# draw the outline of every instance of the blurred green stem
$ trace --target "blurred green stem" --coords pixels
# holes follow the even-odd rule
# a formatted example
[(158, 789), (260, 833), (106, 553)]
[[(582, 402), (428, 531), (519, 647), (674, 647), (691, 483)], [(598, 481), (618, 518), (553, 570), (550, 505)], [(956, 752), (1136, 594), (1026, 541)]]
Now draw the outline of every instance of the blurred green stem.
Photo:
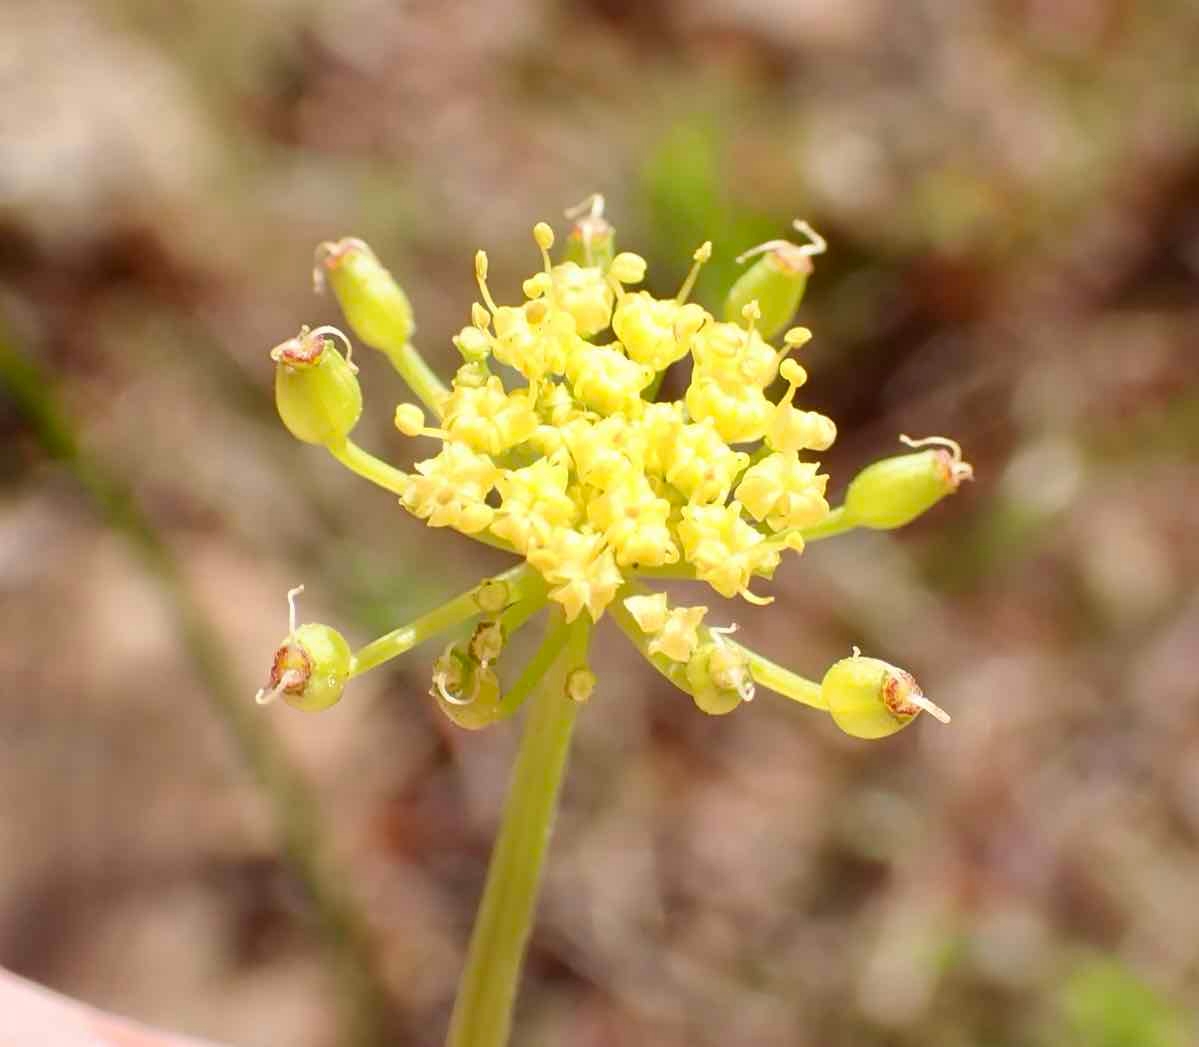
[(565, 693), (566, 674), (578, 664), (585, 664), (590, 622), (584, 615), (568, 626), (563, 622), (560, 610), (554, 609), (543, 646), (560, 645), (565, 632), (565, 649), (543, 676), (532, 697), (506, 799), (499, 835), (491, 858), (484, 892), (470, 941), (466, 966), (460, 983), (447, 1041), (448, 1047), (502, 1047), (509, 1041), (515, 998), (532, 923), (544, 863), (578, 707)]
[(317, 799), (290, 763), (262, 713), (236, 683), (223, 650), (224, 643), (191, 595), (177, 558), (143, 511), (132, 491), (119, 477), (82, 450), (48, 376), (17, 350), (0, 326), (0, 382), (50, 458), (58, 459), (71, 473), (113, 529), (123, 535), (169, 599), (186, 652), (215, 712), (227, 727), (242, 758), (269, 799), (288, 864), (310, 897), (323, 938), (335, 959), (346, 1007), (347, 1041), (361, 1046), (390, 1044), (388, 995), (376, 972), (367, 924), (328, 858)]

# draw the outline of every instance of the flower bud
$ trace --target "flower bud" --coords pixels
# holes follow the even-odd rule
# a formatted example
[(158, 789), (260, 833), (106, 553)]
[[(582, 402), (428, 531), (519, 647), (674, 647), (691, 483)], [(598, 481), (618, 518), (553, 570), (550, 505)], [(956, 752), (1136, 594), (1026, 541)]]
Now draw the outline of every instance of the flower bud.
[(499, 680), (492, 669), (481, 664), (464, 645), (450, 644), (435, 662), (430, 695), (436, 699), (443, 713), (455, 724), (469, 730), (478, 730), (488, 726), (502, 717), (501, 697)]
[(361, 414), (363, 403), (355, 367), (348, 358), (341, 355), (326, 335), (330, 334), (340, 338), (349, 346), (345, 336), (334, 328), (322, 327), (312, 331), (302, 327), (300, 334), (274, 348), (270, 355), (276, 363), (275, 393), (278, 412), (288, 430), (299, 439), (308, 443), (326, 445), (341, 441), (352, 431)]
[(794, 227), (809, 236), (811, 242), (802, 246), (783, 240), (770, 241), (742, 254), (737, 260), (739, 264), (756, 254), (761, 256), (735, 281), (726, 298), (724, 310), (725, 321), (745, 324), (743, 309), (756, 299), (762, 313), (756, 321), (756, 328), (763, 339), (770, 340), (787, 327), (803, 298), (808, 278), (813, 270), (812, 256), (823, 252), (826, 244), (806, 223), (796, 222)]
[(723, 715), (729, 713), (744, 701), (753, 700), (754, 686), (745, 656), (736, 648), (715, 637), (709, 641), (700, 645), (686, 665), (685, 674), (696, 705), (703, 711), (711, 715)]
[(295, 628), (276, 651), (270, 671), (269, 688), (259, 692), (258, 701), (264, 703), (279, 695), (289, 704), (304, 711), (318, 711), (328, 708), (340, 700), (351, 669), (352, 655), (349, 645), (339, 632), (326, 625), (311, 623)]
[(972, 467), (961, 459), (961, 449), (954, 441), (937, 437), (916, 441), (901, 435), (901, 441), (913, 447), (935, 444), (939, 446), (913, 453), (883, 459), (864, 468), (851, 482), (845, 495), (845, 511), (856, 525), (873, 529), (893, 529), (908, 523), (957, 490), (962, 481), (973, 477)]
[(408, 343), (414, 328), (412, 309), (406, 294), (380, 262), (367, 244), (360, 239), (346, 238), (339, 241), (321, 243), (316, 250), (314, 282), (319, 292), (326, 280), (332, 288), (351, 330), (365, 344), (380, 350), (399, 350)]
[(943, 722), (949, 722), (949, 716), (925, 697), (911, 674), (880, 660), (861, 656), (856, 650), (853, 656), (837, 662), (826, 672), (821, 684), (821, 696), (837, 726), (848, 735), (864, 739), (878, 739), (894, 734), (911, 722), (921, 710), (926, 710)]
[(596, 675), (587, 667), (576, 667), (567, 674), (565, 681), (564, 689), (566, 696), (575, 702), (581, 704), (587, 702), (593, 694), (598, 682)]

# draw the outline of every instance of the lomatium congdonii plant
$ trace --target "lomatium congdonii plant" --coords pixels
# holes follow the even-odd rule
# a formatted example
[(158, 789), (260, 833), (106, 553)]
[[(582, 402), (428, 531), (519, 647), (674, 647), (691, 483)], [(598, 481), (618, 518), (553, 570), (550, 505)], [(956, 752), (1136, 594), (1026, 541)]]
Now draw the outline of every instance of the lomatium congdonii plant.
[[(349, 469), (396, 495), (407, 513), (513, 554), (518, 565), (356, 650), (327, 625), (293, 622), (258, 699), (281, 698), (300, 709), (321, 710), (338, 701), (351, 679), (442, 633), (452, 634), (431, 665), (430, 697), (456, 725), (481, 729), (530, 707), (448, 1037), (455, 1047), (505, 1044), (547, 842), (576, 713), (603, 685), (587, 662), (591, 630), (607, 616), (651, 665), (709, 715), (729, 714), (754, 697), (756, 685), (828, 713), (839, 729), (864, 740), (891, 736), (924, 712), (948, 721), (905, 670), (857, 652), (833, 665), (816, 683), (735, 642), (728, 612), (713, 614), (707, 603), (676, 605), (649, 587), (654, 579), (693, 580), (723, 599), (769, 604), (763, 589), (786, 555), (799, 556), (808, 543), (856, 528), (890, 529), (908, 522), (951, 493), (972, 473), (952, 440), (901, 438), (912, 451), (867, 465), (849, 484), (843, 505), (830, 509), (817, 455), (834, 443), (835, 422), (795, 403), (808, 374), (793, 355), (812, 338), (807, 328), (790, 325), (823, 242), (804, 222), (794, 223), (802, 242), (771, 241), (745, 253), (749, 265), (727, 294), (720, 319), (688, 297), (712, 246), (704, 243), (676, 296), (661, 299), (637, 288), (646, 277), (643, 257), (616, 251), (598, 196), (575, 219), (561, 260), (554, 261), (555, 234), (545, 222), (532, 229), (542, 266), (524, 282), (521, 304), (498, 305), (488, 287), (488, 256), (478, 251), (473, 265), (481, 299), (454, 341), (463, 362), (447, 388), (412, 345), (413, 313), (405, 294), (363, 241), (352, 239), (319, 245), (315, 281), (332, 289), (357, 340), (386, 355), (420, 402), (401, 402), (394, 413), (398, 430), (435, 450), (406, 473), (370, 454), (350, 439), (363, 405), (348, 337), (335, 327), (306, 328), (275, 348), (277, 410), (298, 439), (322, 446)], [(509, 637), (548, 607), (548, 622), (540, 646), (523, 667), (504, 664)], [(692, 376), (681, 401), (656, 400), (663, 373), (688, 358)]]

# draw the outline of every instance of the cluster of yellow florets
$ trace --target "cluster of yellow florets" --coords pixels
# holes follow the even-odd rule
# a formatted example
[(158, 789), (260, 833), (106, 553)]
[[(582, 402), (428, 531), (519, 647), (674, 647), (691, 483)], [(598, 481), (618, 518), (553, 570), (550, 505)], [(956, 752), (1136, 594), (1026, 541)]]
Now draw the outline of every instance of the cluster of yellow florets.
[[(524, 282), (524, 303), (499, 307), (487, 287), (487, 256), (479, 251), (474, 265), (483, 302), (472, 307), (472, 322), (454, 340), (465, 360), (432, 428), (414, 403), (399, 406), (395, 423), (405, 434), (442, 440), (440, 453), (417, 464), (400, 493), (405, 507), (428, 523), (498, 540), (522, 555), (544, 578), (570, 621), (585, 610), (597, 620), (628, 578), (640, 570), (686, 564), (720, 595), (762, 602), (748, 587), (756, 575), (770, 577), (785, 550), (802, 551), (802, 532), (826, 518), (826, 476), (800, 454), (829, 448), (837, 432), (830, 418), (794, 407), (795, 392), (807, 378), (802, 366), (785, 356), (811, 337), (803, 327), (787, 331), (780, 349), (767, 344), (756, 329), (757, 303), (743, 309), (743, 324), (717, 321), (706, 309), (685, 301), (699, 267), (711, 254), (709, 243), (695, 253), (695, 264), (679, 296), (665, 300), (628, 287), (642, 282), (647, 264), (637, 254), (620, 253), (606, 266), (551, 262), (552, 230), (542, 222), (534, 230), (544, 269)], [(664, 595), (629, 605), (657, 653), (682, 662), (692, 655), (706, 607), (668, 609)], [(664, 369), (690, 355), (692, 378), (681, 402), (652, 402), (649, 392)], [(491, 359), (517, 372), (525, 384), (510, 390), (488, 366)], [(766, 390), (780, 376), (788, 385), (780, 400), (771, 401)]]

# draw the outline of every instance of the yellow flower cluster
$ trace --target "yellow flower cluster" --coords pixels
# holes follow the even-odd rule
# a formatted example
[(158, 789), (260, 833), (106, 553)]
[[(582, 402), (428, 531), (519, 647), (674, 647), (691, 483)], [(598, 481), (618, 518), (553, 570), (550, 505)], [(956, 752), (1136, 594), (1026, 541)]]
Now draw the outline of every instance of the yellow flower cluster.
[[(761, 602), (748, 588), (754, 576), (771, 576), (785, 550), (803, 550), (802, 532), (827, 516), (826, 477), (800, 454), (827, 449), (837, 433), (829, 418), (796, 408), (792, 401), (807, 375), (787, 354), (811, 337), (802, 327), (787, 331), (781, 350), (770, 345), (756, 329), (757, 302), (743, 308), (743, 323), (721, 322), (686, 297), (712, 247), (704, 244), (679, 295), (665, 300), (628, 287), (642, 282), (647, 264), (636, 254), (620, 253), (605, 267), (551, 262), (552, 230), (542, 222), (533, 229), (544, 267), (523, 283), (525, 300), (518, 306), (498, 306), (489, 291), (487, 255), (478, 252), (475, 269), (482, 300), (472, 308), (472, 323), (453, 339), (465, 361), (438, 410), (437, 428), (429, 427), (416, 404), (401, 404), (395, 415), (401, 432), (440, 439), (442, 449), (406, 476), (401, 489), (402, 504), (430, 525), (490, 536), (521, 554), (544, 578), (569, 621), (586, 611), (597, 620), (627, 581), (641, 569), (673, 568), (707, 582), (719, 595)], [(705, 607), (669, 609), (662, 595), (626, 603), (650, 641), (651, 652), (682, 662), (693, 656)], [(681, 401), (652, 403), (651, 393), (664, 369), (691, 356), (691, 381)], [(489, 367), (494, 360), (524, 379), (512, 390)], [(777, 403), (766, 392), (780, 374), (789, 386)]]

